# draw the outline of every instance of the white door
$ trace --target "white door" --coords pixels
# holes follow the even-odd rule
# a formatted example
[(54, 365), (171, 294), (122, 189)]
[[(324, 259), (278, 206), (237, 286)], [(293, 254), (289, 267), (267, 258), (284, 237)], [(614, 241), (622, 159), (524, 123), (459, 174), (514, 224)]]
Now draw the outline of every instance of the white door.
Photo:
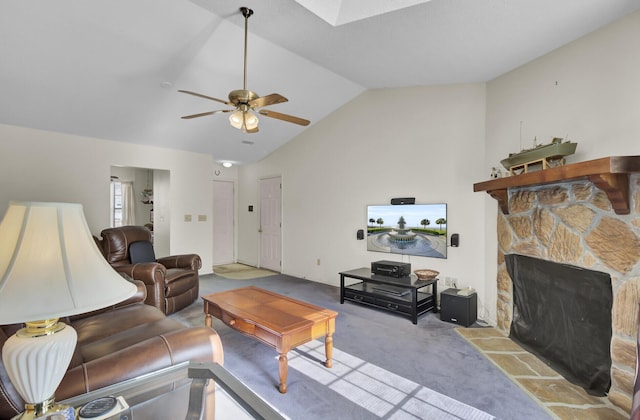
[(213, 181), (213, 265), (229, 264), (234, 262), (234, 186), (233, 182), (227, 181)]
[(281, 271), (281, 177), (262, 179), (260, 183), (260, 267), (279, 272)]

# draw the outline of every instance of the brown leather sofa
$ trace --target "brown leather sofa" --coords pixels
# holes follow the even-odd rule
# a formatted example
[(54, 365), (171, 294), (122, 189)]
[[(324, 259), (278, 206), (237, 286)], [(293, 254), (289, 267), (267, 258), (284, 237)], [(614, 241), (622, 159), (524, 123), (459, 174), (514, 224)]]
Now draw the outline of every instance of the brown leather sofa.
[[(141, 282), (136, 281), (139, 285), (139, 295), (114, 308), (110, 308), (61, 320), (76, 329), (78, 340), (74, 355), (66, 374), (56, 392), (55, 396), (58, 401), (186, 361), (212, 362), (223, 363), (223, 350), (221, 342), (215, 330), (207, 327), (186, 327), (178, 321), (166, 317), (158, 308), (143, 304), (146, 289)], [(24, 403), (7, 376), (4, 365), (0, 360), (0, 419), (9, 419), (24, 409)], [(22, 325), (16, 324), (0, 326), (0, 347)], [(139, 303), (131, 303), (137, 298)]]
[[(200, 257), (195, 254), (188, 254), (172, 256), (155, 259), (151, 245), (152, 236), (150, 231), (142, 226), (125, 226), (123, 227), (105, 229), (101, 233), (102, 239), (95, 238), (98, 247), (102, 249), (104, 256), (116, 271), (126, 274), (132, 278), (143, 281), (147, 289), (147, 297), (145, 303), (156, 307), (166, 314), (175, 312), (191, 304), (199, 297), (199, 280), (198, 271), (202, 265)], [(137, 242), (149, 244), (151, 254), (146, 262), (136, 262), (132, 261), (130, 252), (132, 244)]]

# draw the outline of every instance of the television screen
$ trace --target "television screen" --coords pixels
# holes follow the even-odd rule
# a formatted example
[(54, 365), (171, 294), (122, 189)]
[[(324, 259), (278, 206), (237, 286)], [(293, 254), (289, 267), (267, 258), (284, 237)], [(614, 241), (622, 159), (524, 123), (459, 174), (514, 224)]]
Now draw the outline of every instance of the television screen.
[(447, 204), (441, 203), (437, 204), (391, 205), (367, 205), (367, 250), (371, 251), (439, 258), (447, 258)]

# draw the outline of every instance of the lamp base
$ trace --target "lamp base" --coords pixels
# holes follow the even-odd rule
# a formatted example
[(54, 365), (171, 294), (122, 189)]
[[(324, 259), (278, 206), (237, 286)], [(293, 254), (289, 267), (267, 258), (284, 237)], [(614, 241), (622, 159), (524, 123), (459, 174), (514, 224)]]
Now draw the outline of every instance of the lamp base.
[(12, 420), (35, 420), (46, 419), (75, 420), (75, 410), (73, 407), (63, 404), (54, 403), (52, 397), (51, 401), (52, 403), (45, 412), (35, 408), (33, 409), (29, 408), (29, 404), (26, 405), (24, 412), (13, 417)]
[(73, 328), (60, 322), (56, 319), (35, 323), (28, 322), (27, 327), (22, 329), (8, 339), (5, 343), (2, 350), (2, 358), (8, 375), (12, 383), (25, 402), (25, 412), (18, 418), (31, 419), (42, 417), (46, 414), (64, 409), (61, 405), (56, 407), (53, 395), (65, 374), (74, 352), (77, 340), (77, 334)]

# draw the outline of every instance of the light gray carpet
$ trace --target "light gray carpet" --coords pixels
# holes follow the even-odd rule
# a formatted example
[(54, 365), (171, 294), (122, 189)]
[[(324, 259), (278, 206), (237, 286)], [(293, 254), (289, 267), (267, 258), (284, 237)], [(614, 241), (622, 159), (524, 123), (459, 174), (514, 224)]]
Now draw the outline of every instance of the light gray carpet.
[[(235, 331), (214, 318), (213, 326), (221, 337), (225, 352), (225, 367), (267, 401), (292, 420), (306, 419), (484, 419), (487, 413), (500, 419), (550, 419), (550, 415), (454, 331), (456, 325), (440, 321), (439, 315), (430, 313), (419, 318), (417, 326), (407, 318), (351, 303), (339, 304), (339, 288), (289, 276), (279, 275), (249, 280), (230, 280), (214, 275), (201, 276), (201, 295), (251, 285), (257, 286), (339, 312), (334, 337), (334, 368), (323, 368), (313, 349), (305, 346), (289, 353), (288, 393), (278, 393), (278, 364), (275, 350)], [(331, 378), (340, 369), (337, 357), (365, 361), (365, 366), (349, 375), (376, 374), (381, 384), (366, 392)], [(199, 298), (194, 304), (170, 316), (188, 325), (204, 325), (202, 302)], [(478, 410), (443, 412), (453, 399)], [(402, 395), (387, 396), (404, 387), (408, 386)]]

